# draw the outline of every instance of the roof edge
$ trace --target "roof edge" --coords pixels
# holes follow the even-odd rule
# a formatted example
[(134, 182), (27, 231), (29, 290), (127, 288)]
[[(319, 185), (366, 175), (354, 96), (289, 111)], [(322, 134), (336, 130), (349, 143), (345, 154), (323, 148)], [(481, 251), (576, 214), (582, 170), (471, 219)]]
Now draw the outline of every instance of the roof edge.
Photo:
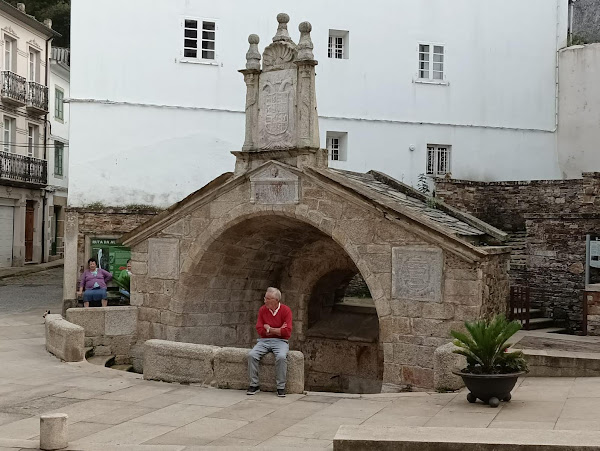
[(32, 16), (26, 13), (19, 10), (19, 9), (4, 1), (0, 1), (0, 10), (6, 13), (16, 19), (43, 33), (49, 37), (62, 37), (62, 35), (53, 29), (48, 27), (41, 22), (36, 19)]

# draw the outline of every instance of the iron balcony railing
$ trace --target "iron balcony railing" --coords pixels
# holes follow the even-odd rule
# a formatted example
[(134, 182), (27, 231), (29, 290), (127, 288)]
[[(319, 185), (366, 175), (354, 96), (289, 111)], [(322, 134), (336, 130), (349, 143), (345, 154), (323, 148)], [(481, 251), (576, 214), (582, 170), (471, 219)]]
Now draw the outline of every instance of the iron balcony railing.
[(27, 108), (31, 108), (37, 110), (41, 112), (48, 112), (48, 88), (45, 86), (36, 82), (30, 81), (28, 83), (27, 104)]
[(47, 161), (41, 159), (0, 151), (0, 180), (16, 182), (22, 184), (47, 185)]
[(25, 104), (26, 100), (26, 94), (27, 90), (26, 85), (26, 79), (10, 71), (1, 71), (1, 90), (0, 94), (3, 99), (12, 101), (21, 104)]

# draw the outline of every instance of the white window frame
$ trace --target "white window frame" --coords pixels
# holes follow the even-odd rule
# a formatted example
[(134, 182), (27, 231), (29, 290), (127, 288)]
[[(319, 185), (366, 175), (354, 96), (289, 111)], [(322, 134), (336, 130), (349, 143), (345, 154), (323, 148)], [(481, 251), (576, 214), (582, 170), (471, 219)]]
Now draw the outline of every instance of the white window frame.
[(16, 139), (16, 118), (5, 115), (3, 117), (3, 144), (2, 151), (10, 153), (16, 153), (15, 141)]
[[(182, 28), (182, 33), (181, 38), (183, 38), (180, 62), (187, 63), (194, 63), (212, 65), (218, 65), (219, 24), (216, 19), (185, 16), (182, 20), (181, 24)], [(213, 43), (213, 49), (204, 49), (204, 51), (213, 52), (214, 58), (202, 58), (203, 44)], [(204, 30), (204, 23), (214, 23), (214, 30)], [(196, 37), (186, 36), (188, 30), (196, 30)], [(214, 39), (204, 38), (204, 32), (210, 33), (214, 33)], [(187, 26), (186, 21), (196, 21), (196, 28)], [(186, 46), (186, 41), (195, 41), (197, 47), (190, 46)], [(186, 56), (187, 50), (196, 52), (196, 56)]]
[(27, 155), (30, 157), (38, 158), (39, 134), (39, 126), (35, 124), (28, 124), (27, 145)]
[(340, 60), (349, 58), (349, 32), (346, 30), (338, 30), (330, 29), (328, 37), (328, 53), (327, 55), (329, 59)]
[(442, 177), (451, 172), (451, 163), (452, 147), (451, 145), (427, 144), (426, 161), (426, 175), (434, 177)]
[[(54, 118), (58, 121), (64, 124), (64, 91), (60, 86), (55, 85), (54, 100)], [(60, 102), (59, 99), (59, 92), (60, 94)], [(57, 112), (59, 113), (57, 116)]]
[(16, 40), (10, 36), (5, 33), (3, 37), (4, 39), (4, 49), (3, 70), (7, 71), (16, 72), (13, 70), (15, 63), (15, 52)]
[(331, 131), (327, 131), (326, 136), (326, 147), (328, 151), (328, 157), (329, 161), (347, 161), (348, 152), (347, 151), (347, 144), (348, 140), (347, 138), (348, 132)]
[[(446, 74), (447, 52), (446, 46), (442, 43), (426, 42), (419, 42), (417, 46), (417, 75), (414, 81), (420, 83), (424, 83), (448, 85)], [(438, 53), (441, 46), (442, 53)], [(440, 74), (437, 79), (436, 74)]]

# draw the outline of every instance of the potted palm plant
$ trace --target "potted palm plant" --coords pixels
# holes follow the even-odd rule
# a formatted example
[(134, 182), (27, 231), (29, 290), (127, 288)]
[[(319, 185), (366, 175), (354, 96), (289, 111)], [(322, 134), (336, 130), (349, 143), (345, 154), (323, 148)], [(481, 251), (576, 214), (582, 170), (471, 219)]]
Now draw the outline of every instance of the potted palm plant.
[(522, 328), (519, 322), (507, 320), (504, 315), (498, 315), (491, 319), (485, 319), (464, 323), (469, 335), (454, 330), (450, 332), (454, 339), (453, 344), (459, 348), (453, 351), (467, 358), (467, 367), (454, 373), (462, 378), (469, 392), (467, 399), (471, 404), (479, 399), (493, 407), (498, 407), (501, 400), (508, 402), (511, 398), (511, 391), (514, 387), (519, 377), (527, 372), (527, 365), (522, 351), (507, 352), (511, 345), (506, 341)]

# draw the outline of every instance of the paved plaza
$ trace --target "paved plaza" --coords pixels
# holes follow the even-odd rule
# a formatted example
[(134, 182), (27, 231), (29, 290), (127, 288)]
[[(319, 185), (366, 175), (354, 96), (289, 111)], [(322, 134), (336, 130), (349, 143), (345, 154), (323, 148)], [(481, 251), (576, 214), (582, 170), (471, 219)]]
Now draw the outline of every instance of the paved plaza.
[[(280, 448), (332, 449), (332, 440), (340, 425), (422, 426), (431, 427), (585, 430), (600, 431), (600, 378), (524, 378), (513, 392), (513, 401), (496, 409), (480, 404), (468, 404), (463, 393), (413, 393), (362, 395), (346, 395), (327, 393), (311, 393), (278, 398), (272, 393), (261, 393), (250, 398), (244, 391), (225, 390), (146, 381), (139, 375), (96, 366), (87, 362), (63, 363), (45, 351), (42, 313), (46, 307), (58, 307), (59, 301), (52, 297), (51, 287), (60, 270), (53, 270), (56, 274), (41, 273), (3, 281), (21, 286), (25, 297), (48, 284), (49, 303), (37, 300), (30, 309), (12, 302), (14, 312), (4, 308), (0, 317), (0, 451), (38, 448), (39, 413), (60, 412), (69, 414), (70, 450), (192, 450), (226, 446), (234, 449), (261, 448)], [(6, 285), (0, 287), (0, 293), (4, 292)]]

